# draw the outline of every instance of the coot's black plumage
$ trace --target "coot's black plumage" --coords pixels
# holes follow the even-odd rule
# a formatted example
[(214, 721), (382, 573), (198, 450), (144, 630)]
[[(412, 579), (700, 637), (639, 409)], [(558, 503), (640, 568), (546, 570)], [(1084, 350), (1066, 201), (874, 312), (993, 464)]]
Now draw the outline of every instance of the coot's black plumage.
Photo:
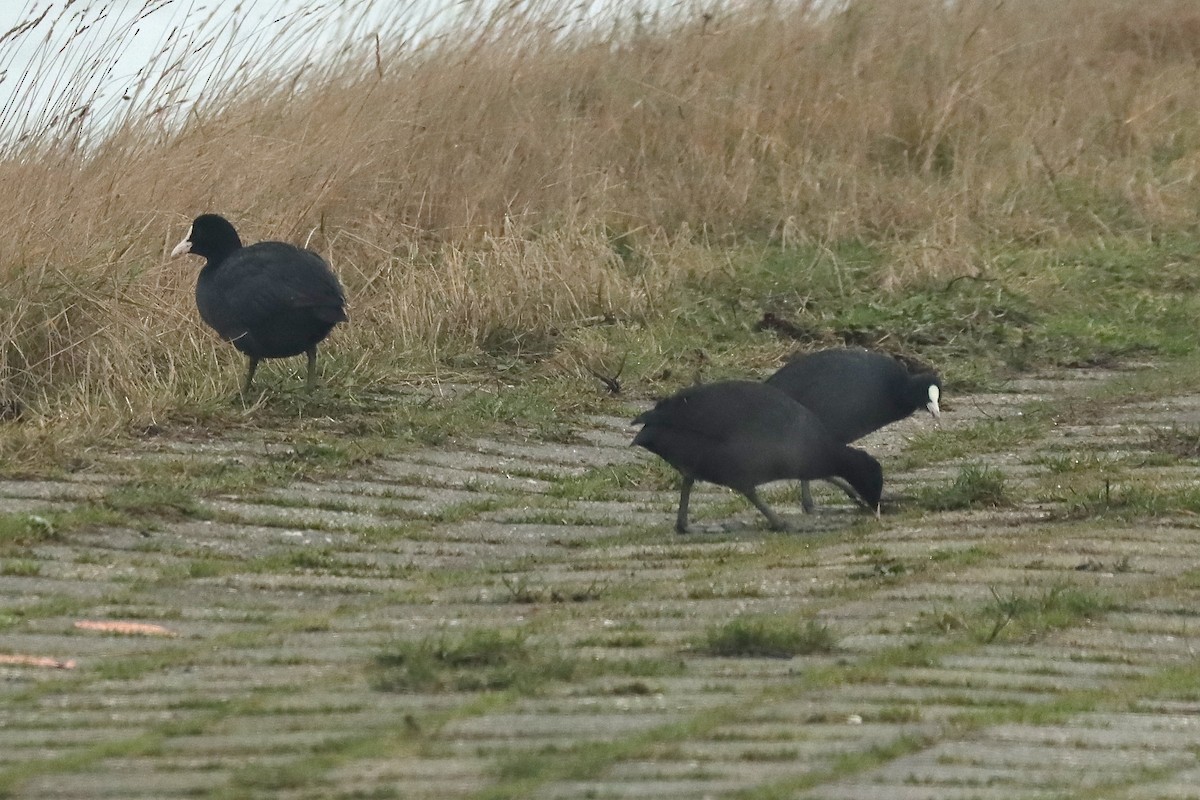
[[(780, 389), (814, 413), (838, 442), (850, 443), (893, 422), (904, 419), (924, 406), (934, 417), (939, 416), (940, 378), (932, 371), (911, 372), (896, 358), (881, 352), (847, 348), (817, 351), (791, 361), (767, 379), (766, 383)], [(812, 502), (808, 482), (802, 484), (804, 509), (812, 510)]]
[(719, 484), (741, 493), (764, 514), (773, 528), (782, 529), (787, 526), (757, 495), (756, 486), (780, 479), (820, 479), (836, 475), (849, 483), (868, 505), (877, 510), (883, 483), (881, 466), (868, 454), (835, 441), (814, 414), (771, 385), (751, 381), (729, 381), (689, 387), (663, 400), (633, 421), (644, 426), (632, 442), (663, 458), (682, 474), (682, 482), (676, 529), (682, 533), (687, 531), (689, 496), (696, 479)]
[(204, 214), (195, 219), (186, 237), (172, 250), (172, 257), (188, 252), (207, 258), (196, 285), (196, 300), (201, 319), (250, 359), (242, 391), (249, 391), (259, 360), (289, 357), (305, 353), (308, 358), (307, 387), (314, 387), (317, 346), (337, 323), (346, 321), (344, 290), (327, 264), (317, 253), (282, 242), (266, 241), (243, 247), (233, 225), (217, 214)]

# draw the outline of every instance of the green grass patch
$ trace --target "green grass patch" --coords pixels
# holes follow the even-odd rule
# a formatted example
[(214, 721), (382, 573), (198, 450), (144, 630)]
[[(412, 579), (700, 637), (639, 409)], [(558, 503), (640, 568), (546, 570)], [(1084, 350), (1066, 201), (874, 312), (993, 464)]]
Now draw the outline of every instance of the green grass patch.
[(767, 783), (729, 795), (736, 800), (786, 800), (797, 796), (806, 790), (850, 776), (866, 774), (872, 769), (907, 755), (911, 755), (927, 748), (933, 743), (932, 739), (910, 734), (900, 734), (894, 738), (862, 750), (850, 752), (836, 756), (829, 767), (805, 772), (800, 775)]
[(596, 601), (605, 595), (608, 585), (598, 580), (594, 580), (585, 584), (545, 586), (533, 582), (523, 575), (502, 576), (501, 583), (505, 591), (497, 598), (502, 602), (508, 602), (524, 604), (551, 603), (580, 603)]
[(338, 565), (337, 555), (331, 548), (325, 547), (320, 548), (306, 547), (289, 552), (284, 558), (284, 562), (288, 567), (299, 570), (326, 572), (334, 570)]
[(981, 421), (970, 426), (952, 430), (934, 429), (922, 432), (913, 437), (905, 451), (902, 462), (904, 468), (975, 456), (980, 454), (1013, 449), (1042, 437), (1051, 423), (1040, 414), (1024, 413), (1020, 415)]
[(1180, 515), (1191, 517), (1200, 512), (1200, 487), (1190, 486), (1162, 486), (1137, 483), (1115, 483), (1106, 479), (1102, 485), (1069, 492), (1065, 498), (1065, 509), (1062, 516), (1067, 519), (1081, 519), (1104, 518), (1131, 520)]
[(41, 571), (41, 563), (35, 560), (30, 559), (10, 558), (6, 558), (0, 561), (0, 576), (27, 577), (35, 577), (39, 575)]
[(1150, 431), (1146, 443), (1146, 448), (1152, 451), (1166, 454), (1183, 459), (1193, 459), (1200, 458), (1200, 426), (1184, 426), (1157, 428)]
[(1124, 460), (1102, 450), (1077, 450), (1068, 452), (1042, 452), (1035, 457), (1034, 463), (1044, 467), (1048, 472), (1057, 475), (1063, 475), (1110, 470), (1123, 464)]
[(616, 624), (611, 628), (599, 633), (581, 638), (576, 644), (581, 647), (628, 648), (633, 649), (651, 646), (655, 643), (656, 637), (641, 624), (635, 621), (625, 621)]
[(966, 547), (949, 547), (939, 548), (931, 552), (929, 556), (930, 561), (936, 564), (947, 565), (970, 566), (982, 563), (994, 557), (996, 553), (993, 549), (986, 546), (976, 545), (971, 545)]
[(484, 513), (505, 507), (505, 502), (500, 498), (488, 496), (480, 499), (467, 500), (447, 505), (431, 512), (427, 517), (430, 521), (441, 523), (451, 523), (460, 522), (472, 519)]
[(65, 511), (49, 510), (38, 514), (18, 513), (0, 514), (0, 553), (15, 548), (23, 548), (40, 543), (59, 541), (68, 533), (91, 528), (127, 525), (132, 521), (127, 513), (102, 505), (89, 505), (85, 504)]
[(60, 537), (62, 526), (54, 514), (0, 513), (0, 547), (26, 546), (40, 542), (52, 541)]
[(461, 633), (446, 633), (416, 641), (403, 641), (393, 645), (375, 657), (371, 683), (379, 690), (393, 692), (486, 691), (513, 691), (524, 694), (534, 692), (549, 680), (570, 680), (577, 673), (578, 664), (557, 654), (552, 647), (533, 644), (528, 636), (518, 631), (477, 630)]
[(403, 440), (420, 445), (441, 445), (451, 438), (463, 438), (516, 429), (541, 440), (568, 443), (578, 441), (573, 423), (580, 415), (604, 410), (605, 397), (581, 389), (577, 382), (565, 380), (561, 377), (530, 374), (528, 364), (518, 363), (507, 365), (513, 376), (527, 378), (516, 385), (495, 385), (495, 372), (489, 372), (478, 364), (462, 364), (480, 385), (448, 398), (430, 397), (420, 401), (397, 404), (393, 409), (392, 433)]
[(189, 561), (186, 566), (186, 573), (189, 578), (200, 579), (217, 577), (230, 572), (238, 568), (238, 562), (230, 562), (209, 558), (200, 558)]
[(605, 501), (622, 499), (623, 491), (636, 487), (646, 479), (646, 467), (641, 461), (624, 464), (592, 468), (580, 475), (563, 477), (553, 480), (548, 496), (573, 500)]
[(183, 518), (204, 516), (196, 501), (195, 493), (188, 488), (164, 483), (134, 483), (109, 490), (104, 496), (101, 502), (102, 506), (115, 512), (133, 517), (146, 517)]
[(690, 583), (686, 590), (686, 595), (689, 600), (702, 600), (744, 598), (755, 598), (764, 596), (764, 590), (761, 583), (753, 580), (743, 581), (710, 580)]
[(1001, 592), (992, 588), (993, 600), (977, 613), (980, 623), (975, 626), (976, 638), (985, 644), (1005, 640), (1026, 640), (1035, 638), (1046, 631), (1069, 627), (1085, 619), (1096, 619), (1120, 607), (1118, 602), (1101, 593), (1064, 585), (1050, 588), (1040, 593), (1022, 594), (1015, 592)]
[(78, 599), (61, 596), (53, 596), (18, 608), (7, 609), (0, 613), (0, 630), (17, 628), (30, 620), (42, 619), (78, 613), (82, 609), (87, 607), (87, 603)]
[(602, 516), (589, 515), (585, 512), (578, 512), (565, 508), (561, 510), (546, 508), (538, 508), (522, 509), (504, 517), (505, 524), (520, 525), (532, 525), (582, 527), (609, 527), (619, 525), (621, 520), (613, 519), (607, 519)]
[[(921, 614), (912, 630), (939, 634), (951, 641), (964, 635), (981, 644), (1031, 641), (1049, 631), (1070, 627), (1086, 620), (1094, 620), (1121, 607), (1121, 601), (1104, 593), (1064, 584), (1037, 591), (1026, 592), (990, 588), (991, 600), (973, 607), (936, 608)], [(909, 666), (933, 666), (924, 662), (925, 655), (933, 652), (928, 644), (921, 644), (913, 653), (917, 661)]]
[(708, 655), (724, 657), (758, 657), (789, 658), (795, 656), (834, 652), (837, 644), (836, 636), (828, 626), (813, 619), (803, 621), (773, 616), (746, 616), (709, 629), (696, 648), (698, 652)]
[(1006, 506), (1011, 503), (1005, 477), (999, 469), (982, 465), (975, 464), (962, 467), (952, 483), (947, 485), (922, 487), (918, 496), (918, 503), (921, 508), (935, 511), (954, 510), (973, 508), (993, 508)]

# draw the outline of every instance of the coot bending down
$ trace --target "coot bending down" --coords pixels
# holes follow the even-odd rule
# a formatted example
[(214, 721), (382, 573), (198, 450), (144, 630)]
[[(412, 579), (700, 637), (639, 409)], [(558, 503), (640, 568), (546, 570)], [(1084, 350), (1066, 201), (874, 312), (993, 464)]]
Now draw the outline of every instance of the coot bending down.
[(201, 318), (221, 336), (250, 359), (241, 393), (248, 394), (259, 360), (288, 357), (307, 353), (307, 388), (314, 388), (317, 345), (327, 336), (334, 325), (347, 320), (344, 291), (326, 262), (317, 253), (282, 242), (266, 241), (244, 247), (233, 226), (218, 214), (205, 214), (196, 218), (184, 239), (172, 250), (172, 257), (191, 252), (207, 259), (196, 284), (196, 302)]
[[(848, 444), (893, 422), (906, 418), (923, 406), (935, 417), (939, 417), (940, 377), (933, 371), (910, 372), (899, 360), (885, 353), (848, 348), (817, 351), (791, 361), (767, 379), (766, 383), (782, 390), (817, 416), (836, 441)], [(813, 506), (809, 485), (806, 480), (802, 485), (803, 507), (810, 512)]]
[(757, 495), (756, 486), (781, 479), (821, 479), (836, 475), (849, 483), (868, 505), (877, 511), (883, 483), (881, 465), (867, 453), (836, 442), (814, 414), (774, 387), (753, 381), (729, 381), (690, 387), (662, 401), (633, 421), (644, 426), (632, 442), (663, 458), (681, 473), (682, 481), (676, 528), (681, 533), (687, 532), (689, 496), (693, 484), (697, 479), (725, 486), (742, 494), (766, 517), (773, 529), (786, 529), (786, 525)]

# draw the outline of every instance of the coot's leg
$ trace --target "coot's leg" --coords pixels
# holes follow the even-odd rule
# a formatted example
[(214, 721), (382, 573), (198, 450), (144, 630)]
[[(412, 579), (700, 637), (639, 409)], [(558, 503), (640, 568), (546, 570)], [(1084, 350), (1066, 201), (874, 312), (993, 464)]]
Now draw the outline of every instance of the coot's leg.
[(680, 496), (680, 500), (677, 514), (676, 529), (679, 534), (687, 533), (688, 523), (688, 513), (690, 496), (690, 492), (694, 482), (694, 478), (687, 476), (683, 476), (681, 485)]
[(245, 379), (242, 388), (242, 394), (247, 395), (249, 394), (253, 378), (255, 374), (259, 361), (259, 359), (254, 357), (248, 357), (248, 367)]
[(755, 489), (752, 488), (744, 494), (754, 505), (768, 520), (771, 528), (775, 530), (788, 530), (789, 526), (780, 518), (758, 497)]
[(807, 480), (801, 480), (801, 499), (802, 507), (805, 513), (813, 513), (815, 505), (811, 492), (811, 482)]
[(313, 390), (316, 385), (316, 369), (317, 347), (318, 346), (314, 345), (306, 350), (307, 358), (307, 377), (306, 386), (309, 391)]

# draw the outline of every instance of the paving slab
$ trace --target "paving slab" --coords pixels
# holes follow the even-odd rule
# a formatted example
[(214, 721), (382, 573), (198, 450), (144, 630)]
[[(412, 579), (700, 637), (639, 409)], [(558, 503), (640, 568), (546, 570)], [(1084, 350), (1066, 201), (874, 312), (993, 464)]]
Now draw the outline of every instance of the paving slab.
[[(885, 463), (890, 511), (876, 523), (824, 488), (817, 514), (801, 514), (791, 487), (770, 487), (767, 494), (798, 531), (769, 532), (755, 511), (727, 490), (702, 485), (694, 496), (697, 534), (672, 532), (676, 487), (626, 486), (627, 473), (653, 460), (627, 444), (634, 431), (621, 411), (588, 417), (558, 443), (502, 432), (394, 453), (323, 476), (200, 497), (196, 510), (124, 526), (71, 529), (0, 555), (0, 792), (5, 797), (474, 798), (721, 798), (747, 792), (800, 798), (1092, 798), (1100, 786), (1114, 798), (1199, 797), (1200, 709), (1195, 698), (1195, 656), (1200, 644), (1200, 523), (1184, 512), (1145, 519), (1065, 514), (1070, 477), (1091, 459), (1119, 466), (1121, 480), (1188, 489), (1200, 475), (1195, 460), (1155, 465), (1151, 437), (1185, 419), (1200, 424), (1200, 394), (1140, 401), (1080, 415), (1019, 446), (900, 469), (912, 439), (1022, 415), (1028, 402), (1053, 401), (1065, 409), (1119, 373), (1083, 370), (1015, 380), (1002, 392), (948, 399), (941, 424), (916, 416), (861, 441)], [(51, 481), (0, 481), (0, 508), (18, 514), (89, 507), (155, 468), (190, 471), (300, 457), (286, 430), (157, 440), (101, 456), (97, 468)], [(708, 644), (742, 618), (827, 627), (833, 644), (791, 657), (713, 655)], [(977, 462), (1002, 471), (1016, 499), (1009, 507), (922, 512), (919, 499)], [(1065, 589), (1113, 602), (1024, 626), (1016, 619), (987, 638), (999, 601), (1049, 599)], [(443, 682), (385, 691), (382, 658), (431, 658)], [(80, 619), (155, 623), (176, 636), (80, 631)], [(574, 498), (569, 487), (623, 475), (605, 494)], [(491, 642), (484, 652), (455, 657), (456, 642)]]

